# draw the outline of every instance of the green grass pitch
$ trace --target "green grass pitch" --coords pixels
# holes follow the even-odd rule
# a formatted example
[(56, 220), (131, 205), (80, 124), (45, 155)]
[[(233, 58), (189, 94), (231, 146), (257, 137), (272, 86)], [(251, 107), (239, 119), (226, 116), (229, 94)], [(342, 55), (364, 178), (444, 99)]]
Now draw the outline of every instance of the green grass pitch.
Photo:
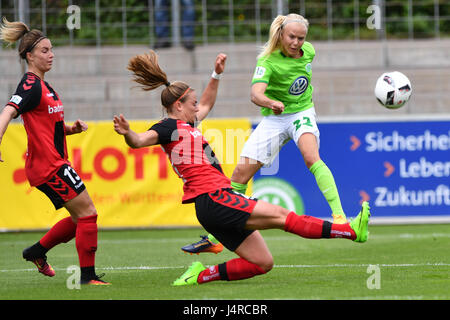
[(174, 287), (170, 285), (195, 260), (201, 261), (206, 267), (237, 257), (226, 249), (220, 254), (187, 255), (180, 250), (181, 246), (199, 240), (198, 235), (205, 233), (201, 228), (169, 229), (100, 231), (96, 261), (97, 273), (105, 273), (104, 279), (111, 282), (112, 286), (83, 286), (79, 289), (70, 287), (72, 273), (67, 272), (69, 267), (78, 264), (74, 240), (56, 247), (47, 254), (49, 263), (54, 267), (57, 276), (49, 278), (39, 274), (32, 263), (22, 260), (22, 250), (40, 239), (44, 232), (0, 233), (0, 300), (51, 300), (101, 300), (105, 299), (122, 300), (261, 300), (266, 299), (297, 300), (311, 299), (328, 300), (446, 300), (450, 299), (450, 224), (432, 225), (370, 226), (370, 234), (368, 242), (361, 244), (341, 239), (308, 240), (277, 230), (261, 231), (274, 257), (274, 268), (268, 274), (235, 282), (217, 281), (198, 286)]

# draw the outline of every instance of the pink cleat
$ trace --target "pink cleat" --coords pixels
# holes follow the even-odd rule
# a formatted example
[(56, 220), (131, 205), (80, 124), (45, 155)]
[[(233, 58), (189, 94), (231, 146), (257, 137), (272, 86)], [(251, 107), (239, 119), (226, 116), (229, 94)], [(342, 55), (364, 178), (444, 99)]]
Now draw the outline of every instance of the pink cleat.
[(37, 253), (35, 249), (34, 251), (32, 246), (23, 250), (23, 257), (26, 261), (30, 261), (35, 264), (38, 269), (38, 271), (46, 276), (52, 277), (56, 274), (55, 273), (54, 269), (47, 263), (47, 259), (46, 255), (41, 253)]
[(34, 263), (38, 269), (38, 271), (46, 276), (52, 277), (55, 275), (55, 271), (54, 270), (46, 261), (46, 259), (42, 258), (37, 258), (39, 259), (29, 260)]

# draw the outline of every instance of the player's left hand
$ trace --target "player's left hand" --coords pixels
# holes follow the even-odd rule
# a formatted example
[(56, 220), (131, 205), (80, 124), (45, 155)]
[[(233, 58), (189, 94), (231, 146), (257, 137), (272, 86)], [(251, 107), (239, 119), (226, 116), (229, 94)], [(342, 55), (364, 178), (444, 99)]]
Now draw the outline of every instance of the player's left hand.
[(74, 134), (83, 132), (87, 130), (88, 129), (88, 125), (83, 121), (79, 119), (78, 120), (77, 119), (73, 125), (72, 125), (71, 129), (71, 133)]
[(124, 114), (120, 114), (119, 116), (114, 115), (113, 121), (114, 125), (114, 129), (117, 133), (121, 135), (125, 135), (129, 132), (130, 128), (128, 121), (127, 121), (123, 115)]
[(226, 59), (227, 59), (227, 55), (223, 53), (221, 53), (216, 57), (215, 66), (215, 72), (218, 74), (220, 74), (224, 71)]

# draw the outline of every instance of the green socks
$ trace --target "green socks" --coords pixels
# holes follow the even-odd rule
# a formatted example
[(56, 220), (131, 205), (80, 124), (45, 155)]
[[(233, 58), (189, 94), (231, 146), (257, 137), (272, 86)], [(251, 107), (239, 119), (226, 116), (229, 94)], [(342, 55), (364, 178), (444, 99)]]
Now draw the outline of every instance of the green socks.
[[(342, 207), (337, 188), (334, 178), (330, 170), (322, 160), (319, 160), (312, 165), (309, 170), (315, 177), (317, 184), (319, 188), (323, 194), (331, 209), (334, 215), (343, 215), (345, 218), (345, 214)], [(247, 188), (247, 184), (243, 184), (231, 181), (231, 185), (234, 191), (239, 192), (245, 195)]]
[(240, 193), (245, 195), (248, 186), (247, 184), (243, 184), (231, 181), (231, 186), (233, 190)]
[(341, 204), (337, 188), (334, 178), (330, 170), (322, 160), (319, 160), (312, 165), (309, 170), (315, 177), (317, 184), (319, 188), (323, 194), (331, 209), (333, 214), (338, 215), (345, 215)]

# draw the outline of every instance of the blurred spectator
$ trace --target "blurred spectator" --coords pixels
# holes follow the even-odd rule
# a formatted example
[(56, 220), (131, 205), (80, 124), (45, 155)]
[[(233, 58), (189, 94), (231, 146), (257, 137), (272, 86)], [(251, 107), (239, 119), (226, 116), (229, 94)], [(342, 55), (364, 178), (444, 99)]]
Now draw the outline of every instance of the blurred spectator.
[[(157, 39), (155, 45), (155, 49), (160, 48), (166, 48), (171, 46), (171, 39), (169, 35), (169, 0), (155, 0), (155, 31)], [(188, 50), (192, 50), (195, 48), (194, 39), (194, 31), (195, 15), (194, 0), (180, 0), (182, 6), (181, 21), (181, 25), (182, 45)]]

